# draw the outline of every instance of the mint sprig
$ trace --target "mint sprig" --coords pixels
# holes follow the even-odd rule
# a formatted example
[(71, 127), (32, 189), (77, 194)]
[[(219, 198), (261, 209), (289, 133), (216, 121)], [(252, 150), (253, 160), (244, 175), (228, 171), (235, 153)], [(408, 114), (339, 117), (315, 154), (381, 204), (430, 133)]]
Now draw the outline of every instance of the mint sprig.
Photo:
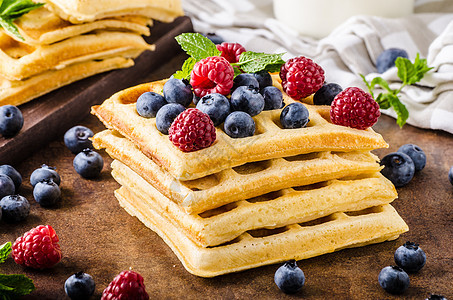
[(23, 41), (24, 39), (19, 32), (18, 28), (16, 26), (13, 22), (16, 19), (27, 13), (44, 5), (44, 3), (35, 3), (30, 0), (0, 0), (0, 26), (6, 31), (15, 36), (19, 39)]
[[(402, 57), (398, 57), (395, 62), (395, 66), (397, 67), (397, 74), (402, 83), (401, 87), (397, 90), (391, 89), (388, 82), (381, 77), (375, 77), (369, 83), (366, 79), (364, 75), (360, 74), (370, 93), (379, 105), (381, 109), (386, 109), (393, 108), (397, 115), (397, 124), (402, 128), (406, 122), (409, 116), (409, 113), (406, 107), (400, 100), (398, 96), (402, 89), (406, 86), (415, 84), (421, 80), (427, 72), (434, 68), (428, 67), (426, 59), (421, 59), (418, 52), (413, 64), (409, 59)], [(376, 98), (374, 93), (376, 86), (379, 86), (387, 92), (381, 93)]]
[(0, 263), (2, 263), (6, 261), (6, 260), (9, 256), (12, 251), (12, 246), (11, 242), (7, 242), (2, 245), (0, 245)]
[(232, 64), (234, 66), (239, 67), (245, 72), (249, 73), (253, 73), (265, 70), (269, 72), (276, 72), (280, 70), (280, 66), (286, 62), (281, 58), (285, 53), (276, 54), (272, 54), (260, 53), (249, 51), (241, 53), (239, 61), (240, 62)]

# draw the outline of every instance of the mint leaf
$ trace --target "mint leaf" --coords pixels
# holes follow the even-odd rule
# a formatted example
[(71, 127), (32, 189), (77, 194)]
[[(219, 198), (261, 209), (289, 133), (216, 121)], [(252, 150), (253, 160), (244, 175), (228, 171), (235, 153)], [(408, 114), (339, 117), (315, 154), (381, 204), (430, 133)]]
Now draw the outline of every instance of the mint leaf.
[(184, 33), (174, 37), (183, 50), (185, 50), (188, 55), (192, 57), (197, 61), (208, 57), (215, 56), (220, 56), (220, 51), (216, 47), (216, 45), (210, 40), (202, 35), (198, 33)]
[(9, 256), (12, 251), (12, 246), (11, 242), (8, 242), (0, 246), (0, 263), (3, 263)]
[(403, 103), (401, 102), (397, 96), (392, 94), (388, 94), (387, 98), (389, 102), (391, 107), (393, 108), (397, 115), (397, 123), (401, 129), (406, 122), (409, 116), (409, 113), (407, 109)]
[(413, 64), (408, 58), (399, 57), (396, 59), (395, 64), (398, 69), (398, 77), (402, 80), (403, 84), (407, 85), (411, 85), (416, 83), (420, 81), (427, 72), (433, 68), (428, 67), (426, 59), (420, 59), (418, 52)]
[(18, 18), (32, 10), (40, 7), (44, 5), (44, 3), (35, 3), (31, 0), (4, 0), (0, 2), (0, 26), (4, 28), (4, 30), (20, 39), (20, 40), (24, 40), (20, 34), (18, 28), (14, 25), (13, 21)]
[(231, 65), (238, 67), (247, 73), (253, 73), (265, 70), (269, 72), (276, 72), (280, 70), (280, 67), (286, 62), (282, 58), (284, 53), (278, 54), (273, 54), (259, 53), (251, 51), (245, 51), (240, 56), (239, 62)]
[(24, 275), (20, 274), (12, 274), (10, 275), (0, 274), (0, 295), (4, 295), (8, 296), (12, 298), (14, 297), (23, 296), (31, 293), (35, 288), (33, 281)]
[(193, 57), (189, 57), (183, 64), (182, 69), (173, 74), (173, 77), (179, 79), (187, 79), (187, 81), (190, 77), (191, 72), (196, 62), (196, 61)]
[(17, 27), (13, 24), (12, 20), (4, 17), (2, 16), (0, 16), (0, 27), (3, 27), (3, 29), (23, 41), (24, 39), (20, 34)]

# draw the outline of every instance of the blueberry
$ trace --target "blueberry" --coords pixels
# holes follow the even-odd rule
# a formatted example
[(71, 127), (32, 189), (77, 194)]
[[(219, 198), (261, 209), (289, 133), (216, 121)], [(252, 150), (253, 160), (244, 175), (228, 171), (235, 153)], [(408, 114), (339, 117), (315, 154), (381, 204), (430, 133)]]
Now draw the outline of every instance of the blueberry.
[(93, 148), (92, 141), (88, 138), (93, 137), (94, 133), (88, 128), (84, 126), (75, 126), (69, 129), (64, 135), (64, 142), (66, 146), (72, 153), (76, 154), (84, 149), (89, 148)]
[(280, 116), (280, 121), (283, 128), (287, 129), (300, 128), (305, 128), (309, 121), (309, 113), (306, 107), (302, 103), (296, 102), (290, 104), (283, 109)]
[(77, 173), (83, 177), (88, 179), (97, 177), (101, 173), (104, 163), (102, 156), (98, 153), (90, 149), (84, 149), (83, 151), (76, 155), (73, 161), (73, 165)]
[(224, 130), (227, 134), (229, 136), (233, 138), (241, 138), (251, 136), (253, 136), (255, 132), (255, 123), (252, 117), (248, 114), (244, 112), (240, 111), (236, 111), (227, 116), (224, 125)]
[(254, 88), (259, 89), (259, 85), (258, 81), (253, 74), (245, 73), (243, 73), (238, 75), (234, 78), (233, 83), (232, 91), (236, 90), (239, 86), (251, 86)]
[(21, 175), (16, 169), (9, 165), (1, 165), (0, 168), (0, 174), (6, 175), (7, 176), (11, 178), (14, 184), (15, 188), (15, 193), (17, 193), (20, 186), (22, 182), (22, 177)]
[(425, 265), (426, 261), (426, 255), (423, 250), (418, 246), (420, 245), (407, 241), (404, 245), (399, 247), (395, 252), (394, 257), (396, 264), (407, 272), (417, 272)]
[(0, 199), (6, 196), (11, 195), (15, 193), (15, 186), (13, 181), (10, 177), (6, 175), (0, 174)]
[(378, 281), (382, 288), (389, 293), (394, 294), (399, 294), (404, 292), (408, 288), (410, 281), (408, 274), (404, 270), (397, 266), (388, 266), (383, 268), (380, 273), (378, 277)]
[(217, 126), (224, 122), (226, 117), (230, 114), (230, 104), (228, 99), (223, 95), (216, 93), (206, 95), (200, 99), (197, 104), (196, 108), (205, 113), (209, 115), (215, 126)]
[(303, 286), (305, 282), (305, 276), (303, 272), (297, 265), (295, 260), (290, 260), (282, 265), (282, 266), (278, 268), (274, 276), (274, 281), (281, 291), (287, 294), (293, 294), (299, 291)]
[(421, 148), (416, 145), (412, 144), (405, 144), (398, 149), (397, 152), (401, 152), (407, 154), (412, 160), (414, 164), (416, 172), (421, 170), (425, 167), (426, 163), (426, 156), (424, 152)]
[(403, 49), (393, 48), (389, 48), (391, 49), (384, 50), (378, 57), (376, 62), (376, 66), (379, 73), (383, 73), (389, 69), (395, 66), (395, 62), (398, 57), (408, 58), (408, 56), (407, 52)]
[(264, 99), (262, 95), (258, 91), (258, 89), (251, 86), (240, 86), (233, 92), (230, 99), (232, 110), (237, 111), (243, 111), (247, 113), (252, 116), (258, 115), (264, 108)]
[(265, 101), (264, 110), (268, 110), (279, 109), (282, 107), (283, 100), (283, 96), (281, 91), (276, 87), (272, 86), (266, 86), (268, 87), (264, 87), (261, 91), (261, 93)]
[(445, 296), (435, 294), (431, 294), (430, 297), (425, 299), (426, 300), (447, 300), (447, 298), (443, 297)]
[(161, 95), (157, 93), (153, 92), (146, 92), (139, 96), (137, 100), (136, 105), (136, 109), (139, 115), (146, 118), (154, 118), (161, 107), (162, 107), (167, 103), (164, 97)]
[(73, 300), (82, 300), (90, 298), (93, 294), (95, 290), (95, 284), (94, 280), (91, 275), (83, 272), (79, 272), (72, 275), (65, 281), (64, 288), (67, 295)]
[(171, 103), (163, 106), (158, 112), (156, 116), (156, 126), (158, 130), (162, 133), (166, 135), (168, 135), (168, 130), (174, 120), (179, 114), (185, 110), (185, 108), (183, 105), (175, 103)]
[(263, 70), (256, 73), (252, 73), (252, 74), (257, 80), (259, 84), (259, 89), (261, 90), (266, 87), (268, 86), (272, 86), (273, 83), (272, 78), (269, 72), (265, 70)]
[(322, 86), (314, 95), (313, 100), (314, 105), (328, 105), (330, 106), (334, 99), (337, 94), (338, 94), (343, 90), (341, 86), (335, 83), (327, 83)]
[(169, 103), (179, 103), (185, 107), (189, 106), (193, 99), (193, 94), (190, 85), (187, 80), (182, 80), (174, 78), (170, 78), (164, 85), (163, 89), (163, 93), (165, 100)]
[(41, 167), (32, 172), (32, 173), (30, 177), (30, 182), (33, 187), (39, 182), (45, 180), (52, 179), (55, 184), (60, 185), (61, 180), (59, 175), (57, 172), (55, 167), (51, 167), (44, 164)]
[(30, 204), (26, 198), (20, 195), (9, 195), (4, 197), (0, 201), (0, 205), (3, 219), (7, 222), (19, 222), (27, 218), (30, 212)]
[(214, 33), (207, 33), (205, 36), (209, 39), (215, 44), (220, 44), (224, 42), (223, 38), (218, 35)]
[(16, 106), (10, 105), (5, 105), (0, 107), (0, 135), (6, 138), (13, 137), (22, 129), (24, 122), (23, 116), (20, 110)]
[(39, 182), (35, 185), (33, 190), (33, 194), (35, 201), (39, 203), (41, 206), (45, 207), (52, 206), (58, 203), (61, 195), (61, 191), (58, 185), (54, 183), (52, 179), (49, 179)]
[(453, 185), (453, 166), (452, 166), (449, 171), (448, 177), (451, 184)]
[(396, 187), (400, 187), (404, 186), (410, 182), (414, 175), (415, 171), (415, 167), (413, 162), (411, 158), (406, 154), (399, 152), (394, 152), (387, 155), (381, 160), (380, 165), (383, 165), (385, 167), (380, 172), (391, 181)]

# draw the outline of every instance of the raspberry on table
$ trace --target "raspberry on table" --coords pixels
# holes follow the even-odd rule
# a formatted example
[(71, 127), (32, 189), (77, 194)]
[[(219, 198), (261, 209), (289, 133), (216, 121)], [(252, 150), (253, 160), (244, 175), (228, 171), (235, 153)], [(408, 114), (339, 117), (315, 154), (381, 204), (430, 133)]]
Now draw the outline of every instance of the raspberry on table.
[(378, 103), (374, 100), (370, 94), (357, 87), (350, 87), (339, 93), (334, 99), (331, 105), (330, 115), (332, 123), (339, 125), (346, 126), (358, 129), (365, 129), (374, 125), (377, 121), (381, 113), (380, 112)]
[(185, 152), (189, 152), (199, 150), (211, 146), (214, 142), (216, 138), (216, 131), (213, 122), (208, 115), (195, 108), (189, 108), (180, 114), (173, 122), (169, 130), (169, 138), (172, 143), (181, 150)]
[(280, 73), (280, 77), (282, 80), (282, 85), (283, 89), (288, 95), (294, 99), (299, 100), (308, 96), (314, 93), (321, 88), (325, 81), (324, 70), (312, 60), (306, 57), (301, 56), (295, 58), (289, 59), (286, 63), (281, 66)]
[(62, 253), (58, 243), (59, 239), (54, 229), (49, 225), (40, 225), (27, 232), (22, 236), (17, 238), (12, 247), (12, 256), (17, 264), (37, 269), (43, 269), (52, 267), (60, 261), (62, 257)]
[(190, 83), (192, 86), (194, 94), (199, 98), (211, 93), (218, 93), (224, 95), (228, 95), (233, 85), (234, 72), (233, 68), (227, 60), (222, 57), (214, 56), (215, 57), (210, 57), (201, 60), (194, 65), (191, 75)]
[(137, 272), (128, 270), (129, 271), (123, 271), (113, 279), (113, 280), (103, 292), (101, 300), (133, 299), (136, 300), (148, 300), (149, 296), (145, 289), (144, 280), (142, 276)]
[(227, 61), (231, 63), (235, 63), (239, 62), (240, 55), (244, 52), (246, 52), (246, 50), (241, 44), (237, 43), (230, 43), (224, 42), (216, 46), (217, 48), (221, 53), (221, 57), (224, 57)]

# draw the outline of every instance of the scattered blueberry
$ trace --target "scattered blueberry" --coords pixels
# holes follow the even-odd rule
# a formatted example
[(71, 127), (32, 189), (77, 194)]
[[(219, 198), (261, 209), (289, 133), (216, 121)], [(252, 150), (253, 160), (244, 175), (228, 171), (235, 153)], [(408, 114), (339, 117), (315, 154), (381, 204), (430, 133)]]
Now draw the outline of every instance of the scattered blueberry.
[(216, 93), (212, 93), (214, 94), (209, 94), (201, 98), (199, 102), (197, 103), (196, 108), (205, 113), (209, 115), (215, 126), (217, 126), (224, 122), (226, 117), (230, 114), (230, 103), (228, 99), (223, 95)]
[(6, 138), (13, 137), (22, 129), (24, 122), (23, 116), (20, 110), (16, 106), (10, 105), (0, 106), (0, 135)]
[(380, 165), (383, 165), (385, 167), (380, 172), (391, 181), (396, 187), (400, 187), (404, 186), (410, 182), (414, 175), (415, 171), (415, 167), (413, 162), (411, 158), (406, 154), (399, 152), (394, 152), (387, 155), (381, 160)]
[(9, 165), (1, 165), (0, 168), (0, 174), (6, 175), (7, 176), (11, 178), (15, 186), (15, 193), (17, 193), (20, 186), (22, 182), (22, 177), (21, 175), (16, 169)]
[(185, 110), (185, 108), (183, 105), (176, 103), (171, 103), (163, 106), (158, 112), (156, 116), (156, 126), (158, 130), (162, 133), (166, 135), (168, 135), (168, 130), (174, 120), (179, 114)]
[(101, 173), (104, 163), (102, 156), (98, 153), (90, 149), (84, 149), (83, 151), (76, 155), (73, 161), (73, 165), (77, 173), (83, 177), (88, 179), (97, 177)]
[(243, 86), (250, 86), (254, 88), (259, 89), (259, 85), (258, 81), (254, 75), (252, 74), (247, 73), (243, 73), (238, 75), (234, 78), (233, 83), (232, 91), (236, 90), (238, 87)]
[(55, 167), (51, 167), (44, 164), (41, 167), (32, 172), (31, 176), (30, 177), (30, 182), (33, 187), (39, 182), (50, 179), (52, 179), (55, 184), (60, 185), (61, 179), (58, 173), (57, 172)]
[(328, 105), (330, 106), (334, 99), (337, 94), (338, 94), (343, 90), (341, 86), (335, 83), (327, 83), (322, 86), (314, 95), (313, 100), (314, 105)]
[(3, 197), (0, 201), (0, 205), (2, 213), (3, 220), (7, 222), (19, 222), (26, 219), (30, 212), (30, 205), (27, 199), (20, 195), (10, 195)]
[(209, 39), (215, 44), (220, 44), (224, 42), (223, 38), (218, 35), (217, 35), (214, 33), (207, 33), (205, 36)]
[(404, 270), (397, 266), (387, 266), (381, 270), (380, 275), (379, 273), (378, 279), (379, 283), (384, 290), (392, 294), (399, 294), (404, 292), (408, 288), (410, 281), (408, 274)]
[(266, 86), (268, 87), (264, 87), (261, 91), (261, 93), (265, 101), (264, 110), (268, 110), (279, 109), (282, 107), (283, 100), (283, 96), (281, 91), (276, 87), (272, 86)]
[(93, 137), (94, 133), (87, 127), (78, 125), (71, 128), (64, 134), (64, 142), (66, 146), (72, 153), (76, 154), (84, 149), (89, 148), (93, 148), (92, 141), (88, 138)]
[(449, 171), (449, 174), (448, 175), (450, 183), (453, 185), (453, 166), (452, 166)]
[(287, 294), (293, 294), (299, 291), (303, 286), (305, 282), (305, 276), (303, 272), (297, 265), (295, 260), (290, 260), (282, 265), (282, 266), (278, 268), (274, 276), (274, 281), (281, 291)]
[(391, 49), (384, 50), (378, 57), (376, 62), (376, 66), (379, 73), (383, 73), (389, 69), (395, 66), (395, 62), (398, 57), (401, 57), (408, 58), (408, 56), (407, 52), (403, 49), (393, 48), (389, 48)]
[(272, 78), (269, 72), (265, 70), (263, 70), (256, 73), (252, 73), (252, 74), (257, 80), (259, 84), (259, 89), (261, 90), (266, 87), (268, 86), (272, 86), (272, 82), (273, 84)]
[(258, 88), (256, 88), (249, 86), (240, 86), (232, 93), (230, 101), (232, 110), (237, 111), (242, 111), (247, 113), (251, 116), (258, 115), (264, 108), (264, 99), (262, 95), (258, 92)]
[(397, 152), (401, 152), (406, 154), (411, 158), (413, 162), (415, 167), (415, 171), (419, 171), (423, 169), (425, 167), (426, 163), (426, 156), (424, 152), (421, 148), (416, 145), (412, 144), (405, 144), (398, 149)]
[(163, 93), (165, 100), (169, 103), (177, 103), (182, 105), (185, 107), (189, 106), (193, 99), (193, 94), (190, 85), (187, 80), (182, 80), (174, 78), (170, 78), (164, 85), (163, 89)]
[(52, 179), (48, 179), (37, 183), (33, 190), (33, 194), (35, 201), (39, 203), (41, 206), (45, 207), (52, 206), (58, 203), (61, 195), (61, 191), (58, 185), (54, 183)]
[(447, 298), (443, 297), (445, 296), (435, 294), (431, 294), (430, 297), (425, 299), (426, 300), (447, 300)]
[(227, 134), (229, 136), (233, 138), (241, 138), (251, 136), (253, 136), (255, 132), (255, 123), (252, 117), (248, 114), (244, 112), (240, 111), (236, 111), (227, 116), (224, 125), (224, 130)]
[(79, 272), (72, 275), (65, 281), (64, 288), (67, 295), (73, 300), (80, 300), (89, 299), (93, 294), (95, 290), (95, 284), (94, 280), (91, 275), (83, 272)]
[(146, 118), (154, 118), (161, 107), (162, 107), (167, 103), (164, 97), (161, 95), (157, 93), (153, 92), (146, 92), (139, 96), (137, 100), (136, 105), (136, 109), (139, 115)]
[(10, 177), (6, 175), (0, 174), (0, 199), (6, 196), (11, 195), (15, 193), (15, 186), (13, 181)]
[(426, 255), (423, 250), (418, 246), (420, 245), (407, 241), (404, 245), (399, 247), (395, 252), (394, 257), (396, 264), (407, 272), (417, 272), (425, 265), (426, 261)]
[(305, 128), (309, 121), (309, 113), (306, 107), (302, 103), (296, 102), (290, 104), (283, 109), (280, 116), (280, 121), (283, 128), (287, 129), (300, 128)]

